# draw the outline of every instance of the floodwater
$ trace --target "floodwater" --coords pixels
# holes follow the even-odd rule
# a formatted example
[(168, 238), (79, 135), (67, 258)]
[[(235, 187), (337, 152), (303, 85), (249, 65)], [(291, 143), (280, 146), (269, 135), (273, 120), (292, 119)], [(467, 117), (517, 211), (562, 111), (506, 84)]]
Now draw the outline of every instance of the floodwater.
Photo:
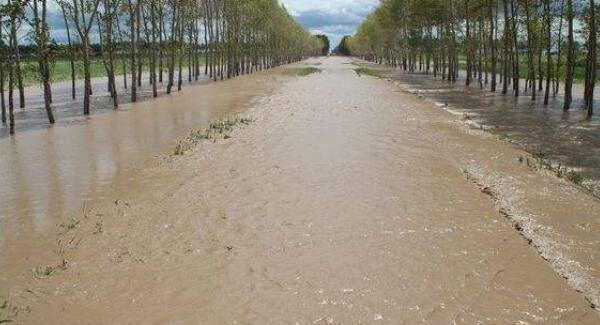
[[(33, 237), (55, 227), (56, 219), (80, 210), (86, 200), (111, 197), (120, 192), (128, 192), (130, 184), (130, 171), (141, 166), (154, 157), (172, 151), (177, 140), (186, 136), (192, 128), (205, 128), (209, 121), (244, 109), (256, 97), (268, 93), (274, 86), (273, 79), (259, 76), (251, 79), (245, 77), (221, 83), (200, 81), (192, 85), (185, 84), (181, 92), (176, 91), (170, 96), (161, 96), (154, 101), (151, 97), (151, 88), (147, 85), (140, 90), (138, 103), (128, 105), (129, 96), (123, 92), (120, 97), (123, 102), (118, 110), (113, 110), (108, 93), (102, 89), (106, 82), (101, 79), (94, 79), (95, 91), (92, 109), (92, 117), (83, 117), (81, 111), (81, 95), (75, 102), (70, 99), (70, 83), (58, 83), (54, 90), (54, 105), (58, 121), (54, 127), (48, 127), (38, 89), (27, 89), (27, 109), (17, 113), (18, 128), (14, 137), (0, 137), (0, 242), (9, 241), (21, 236)], [(7, 127), (0, 127), (0, 131), (7, 132)]]
[[(83, 80), (76, 80), (76, 99), (72, 100), (71, 81), (54, 82), (52, 86), (53, 94), (53, 102), (52, 107), (54, 115), (59, 125), (78, 124), (87, 119), (83, 114)], [(15, 132), (19, 133), (29, 130), (50, 128), (44, 106), (43, 93), (41, 86), (33, 86), (25, 88), (25, 108), (19, 108), (19, 95), (15, 89)], [(91, 80), (93, 93), (91, 100), (91, 114), (107, 113), (113, 111), (113, 102), (107, 87), (107, 78), (98, 77)], [(131, 88), (125, 88), (124, 75), (116, 76), (117, 96), (119, 104), (127, 110), (131, 97)], [(137, 87), (137, 96), (138, 102), (152, 100), (152, 87), (149, 81), (149, 73), (142, 73), (142, 85)], [(183, 81), (182, 86), (199, 85), (210, 82), (207, 76), (202, 74), (198, 78), (188, 82), (188, 69), (182, 70)], [(157, 91), (159, 96), (166, 96), (167, 78), (166, 73), (163, 74), (164, 81), (157, 84)], [(0, 129), (0, 139), (10, 136), (8, 127), (3, 125)], [(172, 91), (177, 94), (177, 71)], [(128, 87), (131, 83), (129, 73), (126, 77)], [(9, 94), (5, 93), (6, 99)]]
[[(334, 57), (311, 60), (324, 71), (304, 77), (284, 77), (273, 90), (257, 96), (244, 113), (255, 118), (250, 125), (236, 127), (230, 138), (203, 142), (183, 156), (165, 158), (125, 174), (130, 190), (112, 195), (110, 200), (91, 199), (84, 209), (61, 219), (63, 224), (47, 231), (46, 245), (27, 251), (31, 239), (0, 242), (0, 294), (8, 297), (12, 317), (21, 323), (100, 324), (328, 324), (599, 324), (600, 314), (594, 308), (600, 301), (600, 234), (600, 201), (552, 175), (532, 171), (516, 159), (525, 153), (480, 131), (469, 129), (454, 116), (380, 79), (356, 76), (347, 59)], [(169, 101), (189, 102), (196, 92), (155, 102), (162, 106)], [(251, 87), (263, 79), (254, 75), (239, 83)], [(221, 92), (236, 80), (211, 87), (214, 92)], [(158, 129), (171, 113), (167, 111), (152, 129)]]
[[(543, 105), (543, 93), (533, 102), (529, 93), (521, 91), (521, 95), (518, 99), (511, 95), (502, 95), (500, 91), (502, 86), (499, 82), (497, 94), (490, 92), (487, 84), (482, 91), (476, 80), (471, 87), (466, 87), (462, 79), (455, 83), (446, 82), (432, 76), (419, 73), (408, 73), (387, 69), (387, 75), (399, 83), (404, 89), (418, 94), (440, 105), (447, 105), (449, 110), (460, 114), (485, 129), (519, 145), (531, 153), (543, 153), (555, 163), (573, 168), (580, 172), (586, 180), (586, 184), (596, 195), (600, 197), (600, 112), (591, 119), (586, 119), (586, 111), (581, 110), (583, 94), (582, 85), (575, 85), (574, 90), (575, 99), (570, 112), (563, 112), (563, 95), (551, 96), (548, 107)], [(595, 107), (600, 107), (600, 87), (596, 92)], [(525, 83), (521, 81), (522, 89)]]

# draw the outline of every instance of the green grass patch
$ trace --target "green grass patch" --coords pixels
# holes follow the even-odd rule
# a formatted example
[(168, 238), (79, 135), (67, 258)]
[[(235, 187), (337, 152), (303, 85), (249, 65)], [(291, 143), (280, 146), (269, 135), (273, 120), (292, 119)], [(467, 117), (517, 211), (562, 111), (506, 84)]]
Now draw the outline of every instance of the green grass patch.
[(583, 176), (579, 173), (573, 170), (568, 170), (565, 175), (566, 176), (565, 178), (570, 181), (577, 185), (582, 185), (584, 180)]
[(0, 297), (0, 324), (10, 323), (13, 322), (9, 314), (10, 314), (10, 305), (7, 299)]
[[(585, 56), (578, 56), (576, 59), (577, 63), (574, 72), (574, 83), (578, 84), (584, 82), (585, 76)], [(528, 70), (528, 60), (527, 55), (521, 54), (519, 57), (519, 70), (520, 78), (524, 79), (527, 78)], [(562, 62), (558, 75), (561, 84), (564, 84), (566, 73), (566, 51), (564, 56)], [(463, 55), (459, 55), (459, 70), (465, 71), (467, 66), (466, 61), (466, 57)], [(535, 75), (536, 81), (539, 76), (539, 68), (537, 64), (537, 57), (534, 63), (535, 69)], [(544, 55), (542, 68), (544, 79), (546, 75), (545, 69), (546, 59)], [(498, 71), (500, 74), (502, 63), (502, 59), (500, 56), (497, 63), (498, 65)], [(556, 57), (552, 56), (553, 64), (552, 71), (554, 71), (556, 67)], [(600, 68), (597, 69), (597, 80), (600, 81)], [(484, 67), (485, 69), (485, 62), (483, 62)], [(491, 67), (487, 66), (490, 70)]]
[[(70, 62), (64, 58), (60, 58), (51, 63), (51, 76), (52, 82), (58, 82), (71, 80), (71, 71)], [(38, 64), (36, 60), (26, 59), (21, 64), (23, 76), (23, 82), (25, 86), (30, 86), (39, 84), (38, 68)], [(106, 70), (102, 61), (100, 58), (93, 58), (90, 63), (90, 74), (92, 78), (101, 77), (106, 77)], [(115, 59), (115, 70), (116, 76), (122, 76), (123, 72), (123, 61), (125, 64), (125, 71), (130, 75), (130, 70), (129, 58), (123, 59)], [(79, 60), (75, 62), (75, 70), (76, 80), (84, 79), (83, 63)], [(149, 58), (144, 56), (142, 66), (142, 72), (149, 72)], [(200, 65), (204, 65), (206, 61), (205, 56), (200, 56)], [(163, 68), (166, 69), (167, 57), (163, 58)], [(184, 68), (187, 68), (187, 57), (184, 60)], [(7, 72), (4, 78), (8, 78)], [(158, 61), (156, 67), (158, 70)], [(187, 77), (187, 71), (185, 73)]]
[(310, 75), (316, 73), (320, 73), (321, 71), (322, 70), (312, 66), (311, 67), (293, 68), (288, 69), (287, 72), (289, 75), (302, 77)]
[(359, 66), (359, 67), (354, 69), (354, 70), (358, 76), (366, 75), (369, 76), (377, 78), (381, 78), (382, 76), (380, 71), (363, 66)]

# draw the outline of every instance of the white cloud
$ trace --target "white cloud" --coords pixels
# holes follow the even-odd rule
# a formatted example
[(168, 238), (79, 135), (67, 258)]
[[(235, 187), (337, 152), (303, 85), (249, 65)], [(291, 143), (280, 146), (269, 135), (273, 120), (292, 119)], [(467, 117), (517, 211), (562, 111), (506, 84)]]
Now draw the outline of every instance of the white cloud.
[(344, 35), (353, 34), (357, 28), (370, 12), (372, 12), (379, 3), (379, 0), (280, 0), (294, 17), (304, 26), (314, 33), (324, 33), (331, 39), (332, 48), (336, 46)]

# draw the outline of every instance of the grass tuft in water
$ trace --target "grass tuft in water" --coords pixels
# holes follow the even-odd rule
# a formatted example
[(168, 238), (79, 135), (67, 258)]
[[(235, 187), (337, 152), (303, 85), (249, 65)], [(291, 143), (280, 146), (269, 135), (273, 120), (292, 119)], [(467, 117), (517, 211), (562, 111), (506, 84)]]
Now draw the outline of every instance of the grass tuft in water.
[(570, 169), (559, 164), (556, 166), (553, 165), (551, 160), (550, 155), (544, 152), (537, 152), (532, 155), (532, 159), (531, 157), (524, 158), (520, 155), (519, 160), (520, 164), (525, 162), (530, 169), (535, 171), (546, 170), (553, 172), (557, 177), (565, 179), (575, 184), (575, 185), (582, 186), (584, 181), (584, 177), (578, 172), (576, 170)]
[(102, 234), (104, 231), (104, 229), (102, 221), (97, 221), (95, 224), (95, 230), (94, 234)]
[(577, 185), (582, 185), (584, 180), (584, 179), (582, 175), (576, 171), (572, 170), (571, 170), (567, 172), (566, 173), (566, 179), (572, 182)]
[(202, 130), (192, 130), (186, 139), (178, 141), (173, 153), (175, 156), (184, 155), (186, 151), (191, 149), (201, 141), (210, 140), (215, 141), (218, 139), (230, 139), (231, 135), (230, 133), (233, 129), (233, 127), (239, 124), (248, 125), (254, 121), (252, 118), (244, 117), (238, 115), (234, 115), (223, 119), (212, 121), (206, 129)]
[(34, 269), (33, 272), (36, 278), (42, 278), (50, 276), (54, 272), (56, 268), (52, 266), (48, 265), (46, 266), (40, 266)]
[(318, 68), (314, 67), (304, 67), (300, 68), (293, 68), (287, 69), (287, 73), (290, 75), (294, 76), (298, 76), (302, 77), (307, 76), (314, 73), (320, 73), (322, 70)]
[(354, 70), (358, 76), (366, 75), (369, 76), (377, 78), (382, 78), (381, 72), (377, 70), (369, 68), (364, 66), (360, 66)]
[(79, 225), (81, 221), (77, 218), (73, 217), (69, 222), (60, 224), (59, 226), (67, 231), (74, 229)]
[(10, 323), (13, 322), (9, 314), (11, 309), (10, 305), (7, 299), (3, 298), (0, 298), (0, 324)]

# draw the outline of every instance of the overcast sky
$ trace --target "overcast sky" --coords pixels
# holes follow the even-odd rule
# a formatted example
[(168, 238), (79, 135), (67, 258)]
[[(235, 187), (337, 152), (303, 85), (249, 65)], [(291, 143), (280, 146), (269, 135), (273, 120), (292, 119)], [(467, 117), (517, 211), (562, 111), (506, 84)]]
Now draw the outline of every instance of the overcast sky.
[(312, 33), (316, 34), (320, 33), (328, 35), (330, 39), (332, 48), (336, 46), (344, 35), (353, 34), (356, 29), (368, 14), (373, 11), (378, 4), (380, 0), (280, 0), (281, 3), (285, 5), (289, 12), (304, 26), (309, 29)]

